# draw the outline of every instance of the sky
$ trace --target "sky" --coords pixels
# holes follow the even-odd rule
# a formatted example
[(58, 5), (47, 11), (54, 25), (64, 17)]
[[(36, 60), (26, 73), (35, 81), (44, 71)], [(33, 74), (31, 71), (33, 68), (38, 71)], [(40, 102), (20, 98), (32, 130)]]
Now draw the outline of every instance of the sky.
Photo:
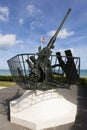
[(72, 49), (73, 56), (78, 57), (80, 57), (81, 61), (81, 69), (87, 69), (87, 1), (85, 0), (34, 0), (0, 0), (0, 69), (8, 69), (8, 67), (7, 60), (18, 54), (25, 53), (36, 53), (38, 50), (38, 48), (41, 44), (41, 36), (42, 34), (45, 38), (45, 43), (41, 46), (45, 47), (53, 35), (63, 19), (68, 9), (71, 8), (72, 10), (65, 22), (57, 38), (54, 46), (53, 53), (60, 51), (62, 55), (64, 55), (64, 51), (68, 49)]

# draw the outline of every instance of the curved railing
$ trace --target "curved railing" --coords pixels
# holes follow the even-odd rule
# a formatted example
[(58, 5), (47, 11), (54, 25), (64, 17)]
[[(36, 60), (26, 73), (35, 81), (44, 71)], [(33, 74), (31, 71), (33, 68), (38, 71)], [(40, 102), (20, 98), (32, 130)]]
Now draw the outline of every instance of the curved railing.
[[(20, 54), (13, 57), (7, 61), (12, 75), (14, 80), (18, 85), (24, 89), (34, 89), (32, 90), (36, 89), (34, 90), (39, 89), (44, 89), (42, 85), (42, 84), (38, 86), (37, 82), (36, 80), (32, 81), (31, 76), (31, 71), (32, 71), (30, 67), (26, 61), (28, 58), (30, 61), (30, 57), (33, 56), (34, 56), (35, 60), (36, 59), (38, 58), (38, 54), (31, 53), (27, 53), (25, 54)], [(63, 68), (62, 68), (60, 63), (58, 59), (58, 56), (60, 59), (60, 56), (52, 55), (51, 55), (49, 59), (51, 63), (52, 70), (53, 76), (52, 80), (49, 84), (49, 85), (45, 83), (45, 89), (50, 89), (56, 86), (56, 87), (60, 87), (60, 84), (63, 84), (63, 86), (66, 82), (67, 84), (69, 83), (65, 81), (66, 77), (66, 71), (64, 72)], [(74, 65), (75, 63), (76, 72), (78, 75), (79, 77), (80, 73), (80, 58), (78, 57), (67, 57), (69, 58), (73, 59)], [(61, 56), (61, 57), (65, 64), (65, 66), (67, 62), (67, 58), (66, 56)], [(60, 81), (55, 80), (58, 75), (60, 79), (61, 76), (62, 78), (62, 80)], [(73, 72), (70, 75), (72, 79), (73, 76)], [(70, 65), (70, 68), (72, 68), (72, 65)], [(68, 73), (70, 72), (68, 71), (67, 71)], [(70, 80), (72, 80), (71, 78)], [(69, 70), (69, 67), (68, 68)]]

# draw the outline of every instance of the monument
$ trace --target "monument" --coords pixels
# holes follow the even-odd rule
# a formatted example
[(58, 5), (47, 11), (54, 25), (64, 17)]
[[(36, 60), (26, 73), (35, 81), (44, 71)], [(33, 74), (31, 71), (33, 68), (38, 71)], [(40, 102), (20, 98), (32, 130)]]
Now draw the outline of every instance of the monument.
[[(50, 40), (46, 47), (45, 46), (42, 50), (40, 47), (38, 48), (39, 52), (35, 54), (20, 54), (8, 60), (8, 64), (12, 75), (15, 82), (21, 87), (28, 90), (33, 89), (38, 90), (36, 89), (44, 90), (51, 89), (55, 87), (60, 87), (61, 85), (54, 80), (56, 79), (55, 77), (59, 75), (61, 75), (65, 78), (65, 82), (62, 83), (64, 84), (68, 84), (68, 85), (72, 83), (76, 83), (78, 81), (79, 77), (80, 61), (79, 57), (73, 57), (72, 54), (71, 50), (66, 50), (65, 52), (66, 56), (61, 56), (60, 52), (56, 52), (56, 56), (52, 55), (52, 49), (54, 48), (54, 44), (58, 35), (58, 34), (62, 27), (67, 17), (71, 11), (71, 9), (69, 9), (65, 16), (60, 25), (56, 31), (54, 35)], [(60, 69), (61, 73), (59, 73), (59, 71)], [(61, 87), (65, 87), (64, 85)], [(72, 73), (73, 72), (75, 73)]]
[[(61, 95), (56, 91), (59, 88), (68, 88), (69, 85), (73, 83), (77, 83), (79, 81), (80, 63), (80, 58), (78, 57), (73, 57), (72, 54), (71, 50), (65, 50), (65, 55), (67, 56), (61, 56), (61, 52), (56, 52), (56, 55), (52, 55), (52, 49), (54, 48), (54, 44), (59, 33), (67, 17), (71, 11), (70, 7), (60, 25), (56, 31), (54, 35), (50, 40), (46, 47), (45, 46), (42, 50), (40, 46), (38, 49), (38, 53), (34, 54), (35, 53), (29, 54), (20, 54), (13, 57), (7, 61), (12, 75), (14, 80), (21, 88), (26, 89), (26, 92), (18, 99), (10, 103), (11, 117), (11, 122), (25, 126), (34, 130), (38, 130), (42, 129), (56, 126), (64, 124), (69, 123), (75, 120), (76, 110), (77, 110), (77, 106), (73, 104), (68, 101)], [(62, 80), (58, 81), (59, 78), (60, 80), (60, 75)]]

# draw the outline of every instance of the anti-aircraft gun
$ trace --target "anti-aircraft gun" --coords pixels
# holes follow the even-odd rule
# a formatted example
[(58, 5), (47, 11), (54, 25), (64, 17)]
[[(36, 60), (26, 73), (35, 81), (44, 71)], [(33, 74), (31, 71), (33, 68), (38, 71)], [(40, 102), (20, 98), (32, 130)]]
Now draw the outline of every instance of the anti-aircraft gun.
[(33, 82), (38, 82), (38, 85), (41, 84), (43, 85), (47, 83), (48, 82), (52, 81), (52, 70), (51, 63), (49, 59), (49, 57), (50, 57), (52, 53), (52, 49), (54, 48), (54, 42), (55, 42), (60, 30), (61, 30), (62, 27), (67, 17), (71, 11), (71, 9), (69, 8), (65, 16), (57, 30), (54, 35), (50, 40), (46, 47), (45, 46), (42, 50), (39, 46), (38, 58), (36, 60), (34, 56), (31, 56), (29, 60), (28, 58), (26, 61), (30, 68), (31, 68), (31, 72), (30, 77), (32, 82), (35, 83)]
[(24, 89), (32, 90), (36, 90), (38, 89), (43, 90), (52, 89), (56, 87), (59, 88), (57, 87), (68, 88), (66, 87), (71, 85), (69, 84), (75, 83), (79, 83), (80, 67), (80, 58), (78, 57), (73, 57), (71, 50), (65, 50), (65, 56), (62, 56), (60, 52), (56, 52), (56, 55), (52, 55), (52, 49), (54, 48), (54, 44), (58, 35), (58, 34), (62, 27), (67, 17), (71, 11), (70, 7), (67, 12), (60, 25), (56, 31), (54, 35), (50, 40), (46, 47), (45, 47), (41, 49), (41, 45), (38, 49), (39, 50), (37, 54), (33, 53), (19, 54), (13, 57), (7, 61), (14, 81), (21, 87)]

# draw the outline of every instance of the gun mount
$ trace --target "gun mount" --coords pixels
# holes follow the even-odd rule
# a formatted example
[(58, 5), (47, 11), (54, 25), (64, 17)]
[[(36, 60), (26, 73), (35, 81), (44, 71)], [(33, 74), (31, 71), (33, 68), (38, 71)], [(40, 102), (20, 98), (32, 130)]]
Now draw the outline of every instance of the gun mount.
[[(37, 83), (38, 81), (40, 85), (40, 83), (42, 84), (46, 84), (44, 83), (52, 81), (52, 69), (51, 64), (49, 58), (51, 56), (52, 50), (54, 47), (54, 42), (55, 42), (59, 32), (61, 29), (67, 17), (71, 11), (71, 9), (69, 8), (65, 16), (57, 30), (54, 35), (50, 40), (46, 47), (45, 47), (41, 50), (40, 50), (38, 54), (38, 58), (36, 60), (33, 55), (32, 57), (31, 55), (30, 60), (28, 59), (26, 60), (28, 64), (31, 69), (31, 78), (32, 76), (35, 80), (35, 77), (37, 77)], [(33, 79), (32, 80), (33, 82)]]
[[(67, 83), (73, 83), (71, 82), (72, 78), (70, 79), (69, 78), (71, 76), (72, 77), (72, 74), (70, 73), (70, 75), (68, 77), (69, 71), (66, 70), (71, 67), (68, 67), (68, 65), (70, 66), (70, 63), (72, 62), (72, 65), (73, 65), (73, 69), (71, 70), (72, 71), (74, 70), (74, 75), (76, 78), (73, 78), (73, 82), (78, 79), (79, 76), (79, 71), (78, 71), (80, 66), (79, 64), (80, 64), (80, 59), (78, 57), (76, 58), (75, 57), (72, 57), (72, 54), (70, 55), (70, 52), (68, 56), (61, 56), (61, 55), (59, 55), (59, 53), (56, 53), (56, 55), (54, 56), (52, 55), (52, 50), (54, 48), (54, 43), (55, 43), (57, 36), (58, 36), (59, 32), (61, 29), (67, 17), (71, 11), (70, 7), (68, 10), (63, 20), (62, 21), (60, 25), (56, 31), (54, 35), (50, 40), (46, 47), (43, 48), (42, 50), (39, 46), (38, 50), (40, 51), (37, 54), (20, 54), (20, 55), (18, 55), (10, 59), (10, 60), (7, 61), (10, 69), (11, 71), (11, 74), (13, 75), (14, 80), (16, 81), (16, 83), (23, 88), (25, 89), (50, 89), (56, 86), (56, 87), (60, 87), (60, 85), (59, 82), (57, 82), (55, 81), (56, 74), (58, 76), (59, 74), (63, 76), (66, 76), (66, 78), (67, 80), (66, 81)], [(69, 62), (67, 63), (67, 65), (66, 65), (66, 57), (67, 57), (67, 59), (69, 59), (68, 56), (71, 57), (71, 59), (73, 58), (73, 60), (68, 60)], [(59, 73), (59, 70), (61, 71), (61, 74)], [(70, 82), (68, 82), (68, 78), (70, 80)], [(66, 55), (67, 55), (67, 51), (66, 51)], [(78, 64), (77, 64), (77, 61), (78, 61)], [(76, 66), (77, 65), (77, 67)], [(59, 69), (58, 68), (59, 67)]]

